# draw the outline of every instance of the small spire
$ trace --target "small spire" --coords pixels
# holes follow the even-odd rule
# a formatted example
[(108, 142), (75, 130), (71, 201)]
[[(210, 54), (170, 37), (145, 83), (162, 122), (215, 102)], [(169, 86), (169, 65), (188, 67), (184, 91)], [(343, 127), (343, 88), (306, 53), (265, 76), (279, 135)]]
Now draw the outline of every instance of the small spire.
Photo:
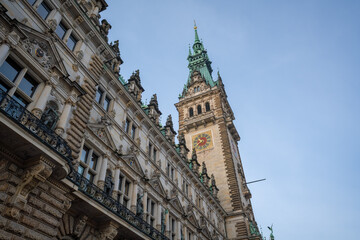
[(200, 43), (199, 36), (198, 38), (197, 28), (195, 20), (194, 21), (195, 38), (195, 43)]
[(191, 47), (189, 43), (189, 56), (191, 56)]

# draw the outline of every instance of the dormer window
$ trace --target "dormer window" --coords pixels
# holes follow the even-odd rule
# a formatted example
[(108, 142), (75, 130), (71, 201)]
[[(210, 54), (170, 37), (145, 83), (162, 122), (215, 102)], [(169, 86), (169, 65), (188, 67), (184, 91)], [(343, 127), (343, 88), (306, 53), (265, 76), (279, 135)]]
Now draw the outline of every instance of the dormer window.
[(202, 109), (201, 105), (198, 105), (197, 108), (197, 113), (200, 114), (202, 113)]
[(205, 105), (206, 112), (210, 111), (210, 106), (209, 102), (206, 102)]
[(193, 117), (194, 113), (192, 106), (190, 109), (189, 107), (189, 117)]

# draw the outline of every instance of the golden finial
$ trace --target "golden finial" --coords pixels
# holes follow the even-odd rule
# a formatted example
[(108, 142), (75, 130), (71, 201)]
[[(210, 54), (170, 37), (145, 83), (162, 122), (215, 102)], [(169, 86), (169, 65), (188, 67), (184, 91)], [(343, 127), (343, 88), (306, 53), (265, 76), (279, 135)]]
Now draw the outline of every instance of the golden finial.
[(196, 30), (197, 29), (196, 22), (194, 19), (194, 29)]

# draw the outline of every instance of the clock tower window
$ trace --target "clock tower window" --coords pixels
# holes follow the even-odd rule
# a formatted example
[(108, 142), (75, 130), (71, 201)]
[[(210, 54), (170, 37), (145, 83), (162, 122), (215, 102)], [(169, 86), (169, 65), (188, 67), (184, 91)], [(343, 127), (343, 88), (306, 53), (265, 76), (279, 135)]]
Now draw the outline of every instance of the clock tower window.
[(194, 113), (192, 106), (190, 109), (189, 107), (189, 117), (193, 117)]
[(206, 102), (205, 104), (205, 108), (206, 112), (210, 111), (210, 106), (209, 102)]
[(200, 114), (202, 113), (202, 109), (201, 105), (198, 105), (197, 108), (197, 113)]

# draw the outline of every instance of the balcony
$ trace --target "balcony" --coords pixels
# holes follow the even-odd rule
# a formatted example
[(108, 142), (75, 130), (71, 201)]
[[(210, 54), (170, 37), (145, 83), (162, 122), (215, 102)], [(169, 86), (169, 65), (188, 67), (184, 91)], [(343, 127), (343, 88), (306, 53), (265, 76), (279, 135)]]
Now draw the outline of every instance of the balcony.
[[(12, 121), (10, 122), (1, 121), (0, 143), (14, 151), (18, 157), (25, 159), (33, 156), (39, 154), (47, 153), (56, 154), (58, 158), (63, 158), (60, 162), (64, 160), (71, 165), (71, 150), (66, 141), (49, 128), (39, 119), (13, 98), (9, 96), (6, 92), (0, 89), (0, 112)], [(42, 146), (34, 146), (35, 144), (34, 140), (29, 135), (45, 145), (53, 151), (44, 151), (44, 148), (41, 149)], [(21, 129), (15, 127), (11, 128), (11, 122), (12, 122)], [(26, 134), (20, 130), (24, 130), (30, 134)]]

